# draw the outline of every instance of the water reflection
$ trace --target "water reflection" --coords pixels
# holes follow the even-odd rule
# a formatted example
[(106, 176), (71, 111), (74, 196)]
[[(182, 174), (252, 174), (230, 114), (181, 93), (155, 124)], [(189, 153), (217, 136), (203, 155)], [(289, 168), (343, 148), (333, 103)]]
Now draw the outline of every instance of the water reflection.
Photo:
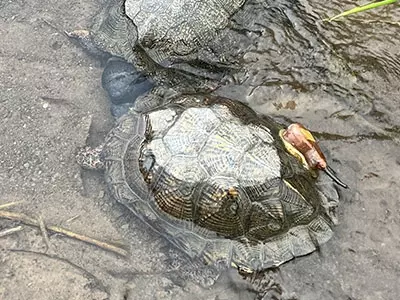
[[(236, 35), (234, 40), (238, 41), (225, 56), (235, 53), (243, 54), (241, 64), (247, 72), (235, 75), (236, 83), (241, 86), (235, 90), (223, 89), (221, 93), (227, 93), (238, 98), (247, 98), (251, 105), (255, 106), (281, 98), (294, 99), (305, 102), (304, 93), (310, 98), (332, 100), (331, 108), (322, 103), (315, 107), (321, 106), (329, 110), (332, 114), (345, 111), (344, 115), (359, 114), (358, 118), (364, 119), (361, 128), (367, 126), (369, 131), (378, 131), (391, 137), (400, 124), (399, 108), (396, 104), (399, 92), (398, 78), (400, 70), (400, 40), (398, 36), (399, 24), (393, 21), (400, 19), (400, 11), (393, 5), (375, 12), (365, 13), (339, 22), (329, 23), (320, 21), (328, 14), (332, 15), (347, 7), (341, 2), (321, 3), (317, 1), (248, 1), (242, 10), (235, 15), (231, 26), (228, 30), (230, 35)], [(219, 38), (215, 43), (221, 43), (225, 39)], [(336, 101), (342, 105), (338, 111)]]

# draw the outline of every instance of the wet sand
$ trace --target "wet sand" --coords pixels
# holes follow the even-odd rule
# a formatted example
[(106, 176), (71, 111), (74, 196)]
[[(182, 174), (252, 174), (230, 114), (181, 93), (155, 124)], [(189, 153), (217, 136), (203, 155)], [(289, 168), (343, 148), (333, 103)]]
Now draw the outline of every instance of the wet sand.
[[(106, 96), (101, 87), (100, 79), (102, 70), (99, 62), (89, 57), (62, 34), (64, 30), (88, 27), (92, 16), (99, 10), (101, 2), (92, 1), (8, 1), (0, 4), (0, 183), (0, 204), (17, 201), (24, 202), (9, 209), (43, 219), (46, 224), (66, 227), (73, 231), (115, 243), (123, 242), (129, 250), (129, 257), (125, 258), (85, 243), (50, 233), (48, 250), (39, 229), (23, 225), (23, 230), (0, 238), (0, 299), (32, 299), (253, 299), (255, 295), (246, 290), (246, 286), (236, 274), (225, 275), (217, 285), (207, 290), (190, 282), (178, 285), (170, 279), (165, 252), (166, 243), (107, 197), (101, 174), (80, 170), (74, 159), (76, 149), (87, 142), (98, 145), (113, 124)], [(400, 173), (399, 131), (400, 125), (400, 84), (398, 80), (400, 41), (389, 34), (395, 27), (374, 23), (364, 25), (369, 35), (377, 37), (364, 40), (359, 35), (355, 43), (346, 30), (362, 30), (359, 23), (319, 26), (319, 34), (324, 34), (325, 44), (306, 30), (299, 29), (300, 35), (311, 40), (308, 50), (314, 62), (330, 64), (327, 71), (318, 78), (315, 65), (301, 70), (293, 81), (303, 82), (306, 89), (295, 89), (291, 84), (265, 85), (265, 77), (273, 71), (283, 81), (269, 65), (299, 65), (308, 59), (293, 52), (281, 51), (290, 47), (283, 41), (269, 44), (268, 36), (245, 59), (246, 67), (256, 69), (241, 86), (222, 88), (218, 93), (234, 97), (248, 103), (259, 112), (282, 116), (304, 123), (311, 129), (320, 133), (321, 144), (332, 153), (332, 165), (352, 190), (344, 192), (338, 215), (339, 222), (333, 239), (321, 247), (320, 252), (291, 261), (281, 267), (281, 279), (286, 289), (302, 299), (396, 300), (400, 292), (400, 237), (400, 187), (398, 180)], [(383, 52), (389, 58), (380, 69), (369, 60), (362, 60), (361, 49), (367, 58)], [(337, 9), (337, 3), (333, 2), (332, 7), (320, 7), (316, 4), (304, 3), (311, 16), (329, 9)], [(16, 222), (0, 219), (0, 231), (20, 225)], [(253, 58), (260, 53), (271, 60), (263, 64)], [(328, 61), (323, 58), (329, 50), (338, 55)], [(344, 60), (351, 70), (340, 69)], [(392, 19), (399, 19), (398, 8)], [(378, 37), (375, 32), (388, 33)], [(377, 55), (376, 64), (383, 61)], [(342, 45), (338, 41), (339, 36), (343, 38)]]

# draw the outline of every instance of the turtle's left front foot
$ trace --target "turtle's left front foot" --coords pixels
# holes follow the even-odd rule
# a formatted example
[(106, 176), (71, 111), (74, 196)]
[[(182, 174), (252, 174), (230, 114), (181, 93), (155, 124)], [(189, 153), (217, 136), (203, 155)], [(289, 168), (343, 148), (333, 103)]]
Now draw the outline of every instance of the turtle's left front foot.
[(96, 44), (93, 39), (90, 31), (84, 29), (80, 29), (78, 30), (74, 30), (69, 32), (65, 31), (64, 32), (67, 36), (69, 38), (74, 41), (78, 43), (79, 46), (83, 49), (90, 55), (100, 60), (102, 62), (103, 66), (112, 56), (111, 54), (101, 49), (101, 47)]
[(101, 157), (103, 146), (99, 146), (95, 148), (92, 148), (88, 146), (78, 149), (76, 156), (76, 160), (79, 165), (84, 169), (93, 170), (103, 170), (105, 166), (104, 162)]

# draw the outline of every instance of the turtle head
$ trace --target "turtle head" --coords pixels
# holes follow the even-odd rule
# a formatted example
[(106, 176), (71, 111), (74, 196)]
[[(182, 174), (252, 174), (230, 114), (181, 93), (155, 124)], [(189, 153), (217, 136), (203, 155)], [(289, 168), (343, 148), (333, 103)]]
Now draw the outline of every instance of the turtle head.
[(107, 92), (111, 102), (117, 105), (128, 103), (133, 104), (138, 97), (150, 91), (154, 86), (154, 82), (136, 69), (134, 66), (123, 59), (118, 57), (111, 57), (107, 62), (102, 75), (102, 86)]
[(308, 130), (302, 125), (298, 123), (290, 124), (287, 129), (280, 130), (279, 134), (285, 146), (287, 151), (295, 157), (302, 163), (305, 168), (313, 170), (321, 170), (325, 172), (336, 183), (345, 188), (349, 187), (344, 183), (337, 177), (335, 173), (328, 165), (325, 157), (318, 144), (313, 136), (309, 130)]

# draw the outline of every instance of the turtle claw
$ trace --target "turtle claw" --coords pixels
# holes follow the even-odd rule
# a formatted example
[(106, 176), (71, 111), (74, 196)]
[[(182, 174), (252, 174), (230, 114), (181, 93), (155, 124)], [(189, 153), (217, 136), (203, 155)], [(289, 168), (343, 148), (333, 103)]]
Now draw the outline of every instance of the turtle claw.
[(339, 179), (335, 173), (335, 171), (331, 168), (328, 166), (325, 167), (327, 168), (322, 169), (335, 183), (344, 188), (347, 189), (349, 188), (349, 186)]

